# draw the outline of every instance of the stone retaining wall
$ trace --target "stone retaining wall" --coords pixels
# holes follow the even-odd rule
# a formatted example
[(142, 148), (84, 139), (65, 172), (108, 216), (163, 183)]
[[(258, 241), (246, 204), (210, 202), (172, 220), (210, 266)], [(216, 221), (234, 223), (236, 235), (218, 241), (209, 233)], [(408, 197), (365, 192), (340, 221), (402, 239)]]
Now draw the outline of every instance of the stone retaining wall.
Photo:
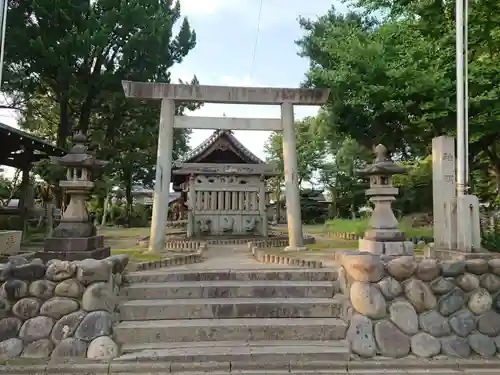
[(169, 250), (182, 251), (196, 251), (201, 249), (206, 248), (206, 242), (194, 240), (169, 240), (165, 242), (165, 249)]
[(357, 240), (363, 237), (355, 233), (349, 232), (333, 232), (329, 231), (325, 233), (327, 237), (338, 239), (349, 240)]
[(202, 254), (202, 250), (197, 250), (199, 251), (189, 254), (184, 254), (172, 256), (168, 258), (138, 263), (133, 268), (134, 271), (139, 271), (170, 267), (189, 264), (198, 263), (203, 260)]
[[(302, 259), (296, 256), (289, 256), (285, 254), (275, 254), (266, 252), (265, 248), (284, 248), (289, 245), (288, 238), (275, 238), (271, 239), (248, 242), (248, 246), (256, 260), (262, 263), (275, 264), (287, 264), (310, 268), (320, 268), (323, 266), (321, 261)], [(304, 236), (304, 244), (308, 244), (315, 243), (315, 238), (311, 236)]]
[(75, 357), (95, 359), (109, 359), (118, 355), (118, 347), (111, 336), (120, 285), (129, 258), (125, 255), (116, 255), (102, 260), (87, 259), (75, 262), (52, 260), (45, 264), (39, 259), (35, 259), (30, 262), (21, 257), (12, 257), (9, 263), (0, 264), (0, 361), (19, 357), (28, 358), (60, 358)]
[(282, 255), (284, 254), (277, 254), (267, 253), (265, 249), (260, 249), (256, 247), (251, 247), (252, 253), (256, 260), (262, 263), (271, 264), (282, 264), (295, 265), (300, 267), (313, 268), (322, 268), (323, 266), (321, 261), (309, 260), (299, 258), (301, 257)]
[[(250, 242), (255, 243), (266, 244), (258, 247), (284, 247), (288, 246), (288, 239), (287, 235), (280, 232), (273, 232), (269, 235), (276, 237), (269, 237), (266, 239), (256, 239), (241, 237), (243, 238), (213, 238), (204, 240), (200, 240), (192, 239), (194, 240), (182, 239), (170, 239), (166, 241), (164, 249), (182, 252), (183, 251), (187, 251), (191, 252), (199, 250), (206, 250), (208, 245), (239, 245), (246, 244)], [(315, 242), (315, 238), (311, 236), (304, 236), (304, 244), (310, 244)]]
[(410, 355), (429, 358), (441, 354), (447, 356), (464, 358), (475, 355), (486, 357), (494, 357), (500, 349), (500, 259), (473, 259), (465, 261), (440, 261), (433, 259), (416, 260), (409, 256), (400, 257), (383, 263), (377, 255), (352, 251), (343, 253), (340, 259), (339, 279), (342, 292), (350, 298), (351, 312), (350, 324), (347, 334), (352, 352), (363, 357), (373, 357), (379, 355), (386, 357), (398, 358)]
[[(325, 232), (325, 236), (330, 238), (346, 240), (358, 240), (363, 238), (363, 236), (353, 232), (340, 232), (336, 231), (332, 232), (330, 231)], [(411, 242), (415, 244), (426, 244), (433, 243), (433, 238), (426, 236), (414, 236), (406, 238), (406, 240)]]
[[(269, 238), (264, 240), (248, 241), (247, 239), (246, 243), (248, 243), (251, 249), (251, 246), (259, 248), (268, 248), (281, 247), (286, 248), (289, 244), (288, 237), (282, 237), (280, 238)], [(303, 239), (304, 245), (311, 244), (315, 244), (315, 238), (311, 236), (306, 235)]]

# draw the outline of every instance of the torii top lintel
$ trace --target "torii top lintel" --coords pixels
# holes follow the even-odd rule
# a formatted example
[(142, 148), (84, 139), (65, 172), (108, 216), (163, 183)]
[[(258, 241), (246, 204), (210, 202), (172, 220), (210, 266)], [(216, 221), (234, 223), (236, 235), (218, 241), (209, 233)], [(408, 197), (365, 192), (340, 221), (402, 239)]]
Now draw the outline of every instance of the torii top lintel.
[(242, 87), (195, 85), (139, 82), (127, 81), (122, 81), (125, 96), (129, 98), (146, 99), (170, 99), (182, 101), (190, 101), (214, 103), (253, 104), (272, 104), (276, 105), (284, 103), (289, 103), (297, 105), (320, 105), (325, 104), (328, 99), (330, 89), (284, 88), (256, 87)]

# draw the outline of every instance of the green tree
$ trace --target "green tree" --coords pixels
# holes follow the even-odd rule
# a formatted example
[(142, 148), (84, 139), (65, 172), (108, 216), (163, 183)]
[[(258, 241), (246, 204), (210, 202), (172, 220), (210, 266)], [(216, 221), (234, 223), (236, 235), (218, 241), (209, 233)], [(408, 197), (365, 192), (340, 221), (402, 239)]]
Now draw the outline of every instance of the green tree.
[(406, 163), (408, 170), (408, 175), (397, 175), (393, 177), (393, 185), (399, 189), (399, 195), (393, 206), (395, 210), (401, 215), (405, 215), (413, 213), (432, 213), (433, 205), (432, 166), (432, 157), (429, 156), (421, 160), (411, 163)]
[(425, 153), (433, 137), (442, 133), (441, 128), (453, 121), (449, 106), (450, 93), (454, 84), (443, 72), (441, 66), (442, 62), (431, 41), (427, 40), (410, 21), (381, 24), (370, 18), (357, 13), (340, 14), (333, 9), (315, 21), (301, 19), (301, 24), (307, 35), (298, 42), (303, 56), (311, 59), (311, 68), (307, 76), (307, 85), (330, 88), (331, 92), (327, 108), (332, 119), (324, 124), (331, 129), (324, 132), (350, 136), (368, 149), (379, 143), (384, 143), (389, 149), (401, 152), (406, 156)]
[[(313, 177), (314, 172), (316, 172), (321, 165), (326, 151), (326, 142), (323, 136), (313, 131), (315, 119), (314, 117), (308, 117), (296, 123), (296, 138), (297, 170), (299, 187), (304, 182), (309, 182)], [(273, 132), (265, 144), (264, 148), (267, 155), (267, 161), (274, 163), (279, 171), (284, 175), (283, 144), (283, 140), (281, 132)]]
[[(319, 133), (314, 131), (317, 127), (315, 124), (316, 119), (313, 117), (309, 117), (297, 122), (296, 123), (296, 137), (297, 169), (298, 183), (300, 189), (303, 182), (310, 182), (320, 167), (325, 156), (326, 148), (327, 144), (324, 137)], [(273, 192), (273, 197), (278, 203), (281, 199), (281, 192), (284, 180), (283, 140), (281, 132), (273, 132), (264, 145), (264, 149), (267, 156), (266, 161), (270, 163), (274, 163), (279, 173), (277, 177), (270, 179), (269, 183)], [(279, 203), (277, 215), (279, 216)]]
[[(120, 81), (129, 80), (170, 82), (170, 68), (181, 61), (195, 45), (196, 36), (186, 19), (181, 19), (180, 3), (171, 0), (118, 2), (114, 0), (64, 2), (55, 8), (52, 1), (42, 0), (35, 3), (15, 1), (9, 2), (9, 22), (7, 37), (5, 88), (11, 96), (25, 98), (21, 119), (21, 126), (62, 146), (67, 145), (67, 137), (78, 128), (89, 136), (92, 150), (97, 151), (98, 156), (111, 162), (106, 170), (110, 177), (118, 181), (126, 193), (129, 213), (132, 201), (131, 192), (132, 181), (151, 185), (153, 181), (158, 131), (159, 103), (146, 103), (125, 99)], [(174, 154), (186, 152), (189, 130), (176, 130), (174, 134)], [(185, 108), (194, 109), (200, 106), (195, 103), (178, 103), (176, 115), (182, 115)], [(52, 183), (59, 176), (56, 172), (49, 176), (50, 167), (44, 166), (42, 174)], [(176, 35), (172, 32), (175, 27), (180, 30)], [(99, 196), (99, 200), (104, 204), (104, 196)], [(195, 76), (190, 83), (198, 83)], [(104, 190), (96, 190), (104, 195)]]
[(329, 216), (333, 217), (345, 217), (356, 218), (359, 208), (366, 203), (365, 190), (368, 186), (367, 181), (356, 173), (357, 170), (365, 167), (368, 161), (373, 158), (369, 151), (354, 140), (350, 138), (346, 138), (335, 143), (331, 143), (331, 147), (332, 161), (325, 163), (320, 170), (320, 181), (331, 194), (332, 200), (332, 205)]
[(128, 104), (122, 93), (121, 80), (130, 80), (170, 82), (169, 67), (181, 61), (195, 45), (196, 37), (186, 18), (181, 21), (179, 33), (174, 36), (172, 30), (181, 16), (179, 2), (170, 0), (151, 1), (135, 0), (124, 2), (109, 0), (58, 2), (56, 7), (53, 1), (41, 0), (35, 2), (14, 0), (9, 2), (9, 11), (5, 60), (5, 90), (12, 95), (22, 96), (26, 101), (37, 95), (56, 101), (58, 107), (57, 144), (63, 147), (67, 138), (75, 128), (85, 133), (89, 130), (95, 110), (109, 104), (115, 116), (122, 118)]
[[(306, 85), (330, 88), (332, 92), (327, 108), (332, 120), (325, 124), (327, 128), (324, 132), (338, 133), (350, 136), (362, 144), (370, 147), (381, 141), (404, 158), (424, 157), (429, 154), (432, 137), (445, 134), (456, 135), (454, 2), (410, 2), (403, 0), (354, 0), (348, 2), (356, 8), (366, 8), (368, 12), (342, 15), (333, 10), (315, 20), (300, 20), (301, 24), (306, 33), (305, 37), (298, 41), (302, 55), (310, 59), (311, 64)], [(498, 60), (500, 49), (500, 5), (492, 1), (480, 0), (470, 4), (469, 31), (469, 117), (471, 169), (479, 168), (483, 170), (473, 176), (493, 180), (498, 192), (500, 188), (500, 155), (499, 148), (500, 130), (497, 125), (500, 109), (498, 101), (500, 78)], [(372, 11), (389, 16), (381, 21), (375, 21), (370, 15)], [(489, 185), (472, 179), (473, 187)]]

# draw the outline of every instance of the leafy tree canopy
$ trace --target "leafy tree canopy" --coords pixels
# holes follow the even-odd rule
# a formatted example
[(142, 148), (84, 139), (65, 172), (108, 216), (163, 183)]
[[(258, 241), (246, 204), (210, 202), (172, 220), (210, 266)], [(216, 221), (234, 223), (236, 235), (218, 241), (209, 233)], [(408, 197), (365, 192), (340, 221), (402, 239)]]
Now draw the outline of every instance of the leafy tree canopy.
[[(21, 104), (21, 126), (56, 142), (60, 146), (67, 146), (68, 137), (78, 129), (88, 135), (94, 149), (101, 158), (111, 161), (106, 173), (116, 174), (129, 194), (133, 181), (151, 184), (155, 162), (159, 113), (159, 103), (144, 103), (125, 99), (121, 84), (121, 80), (171, 82), (170, 67), (181, 62), (196, 45), (196, 35), (186, 18), (181, 18), (180, 2), (171, 0), (133, 0), (124, 2), (115, 0), (75, 1), (9, 1), (9, 11), (5, 60), (4, 90)], [(188, 130), (175, 131), (174, 155), (187, 151)], [(186, 108), (194, 109), (199, 106), (194, 103), (179, 103), (175, 111), (181, 115)], [(191, 83), (198, 83), (195, 76)]]

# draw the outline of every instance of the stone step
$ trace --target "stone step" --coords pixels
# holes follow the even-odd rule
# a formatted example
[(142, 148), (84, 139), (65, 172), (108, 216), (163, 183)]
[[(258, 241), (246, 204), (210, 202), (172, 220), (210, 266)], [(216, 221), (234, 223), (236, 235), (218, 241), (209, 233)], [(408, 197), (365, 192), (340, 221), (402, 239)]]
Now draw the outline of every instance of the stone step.
[(140, 299), (166, 299), (209, 298), (236, 298), (255, 297), (264, 298), (287, 297), (301, 298), (304, 297), (325, 298), (332, 297), (338, 290), (337, 282), (333, 281), (310, 281), (276, 280), (253, 280), (249, 281), (227, 280), (212, 281), (174, 282), (135, 283), (121, 289), (122, 296), (129, 300)]
[(138, 271), (129, 273), (125, 275), (125, 281), (129, 283), (162, 282), (197, 281), (236, 280), (240, 281), (261, 280), (283, 280), (306, 281), (333, 281), (337, 280), (337, 271), (331, 269), (327, 270), (321, 269), (303, 269), (299, 268), (291, 269), (282, 268), (278, 269), (254, 269), (230, 270), (178, 271), (166, 269), (147, 271)]
[(240, 318), (234, 319), (154, 320), (150, 321), (124, 321), (116, 325), (114, 331), (117, 342), (121, 344), (139, 343), (178, 342), (217, 341), (247, 341), (270, 340), (317, 340), (321, 341), (345, 339), (347, 325), (343, 320), (336, 318)]
[(152, 344), (138, 345), (125, 346), (123, 350), (127, 352), (116, 360), (120, 361), (150, 361), (193, 362), (240, 362), (241, 364), (254, 365), (272, 364), (271, 369), (279, 364), (288, 366), (289, 362), (302, 360), (313, 361), (338, 361), (347, 360), (349, 356), (349, 349), (347, 341), (343, 340), (329, 341), (313, 341), (299, 340), (297, 341), (272, 341), (250, 342), (241, 341), (207, 342), (197, 342)]
[(219, 298), (197, 299), (174, 299), (152, 300), (134, 300), (122, 303), (120, 307), (120, 317), (122, 321), (177, 319), (213, 319), (236, 318), (286, 318), (311, 317), (318, 318), (341, 317), (342, 311), (342, 299), (338, 298), (274, 298), (270, 299), (250, 298)]
[[(306, 359), (298, 361), (290, 361), (290, 363), (279, 363), (266, 369), (266, 363), (249, 362), (237, 363), (226, 362), (222, 363), (216, 362), (173, 362), (164, 362), (160, 361), (148, 362), (137, 361), (139, 362), (124, 361), (112, 363), (108, 371), (104, 373), (100, 372), (95, 374), (116, 375), (163, 375), (167, 374), (188, 375), (280, 375), (355, 375), (367, 374), (374, 375), (401, 374), (401, 372), (358, 372), (352, 373), (347, 370), (347, 364), (343, 361), (308, 361)], [(428, 372), (406, 372), (405, 370), (404, 375), (428, 375)], [(434, 373), (441, 375), (463, 375), (447, 372), (445, 373)], [(490, 372), (483, 375), (497, 375), (498, 373)], [(62, 374), (66, 375), (70, 373), (57, 372), (57, 374)]]

